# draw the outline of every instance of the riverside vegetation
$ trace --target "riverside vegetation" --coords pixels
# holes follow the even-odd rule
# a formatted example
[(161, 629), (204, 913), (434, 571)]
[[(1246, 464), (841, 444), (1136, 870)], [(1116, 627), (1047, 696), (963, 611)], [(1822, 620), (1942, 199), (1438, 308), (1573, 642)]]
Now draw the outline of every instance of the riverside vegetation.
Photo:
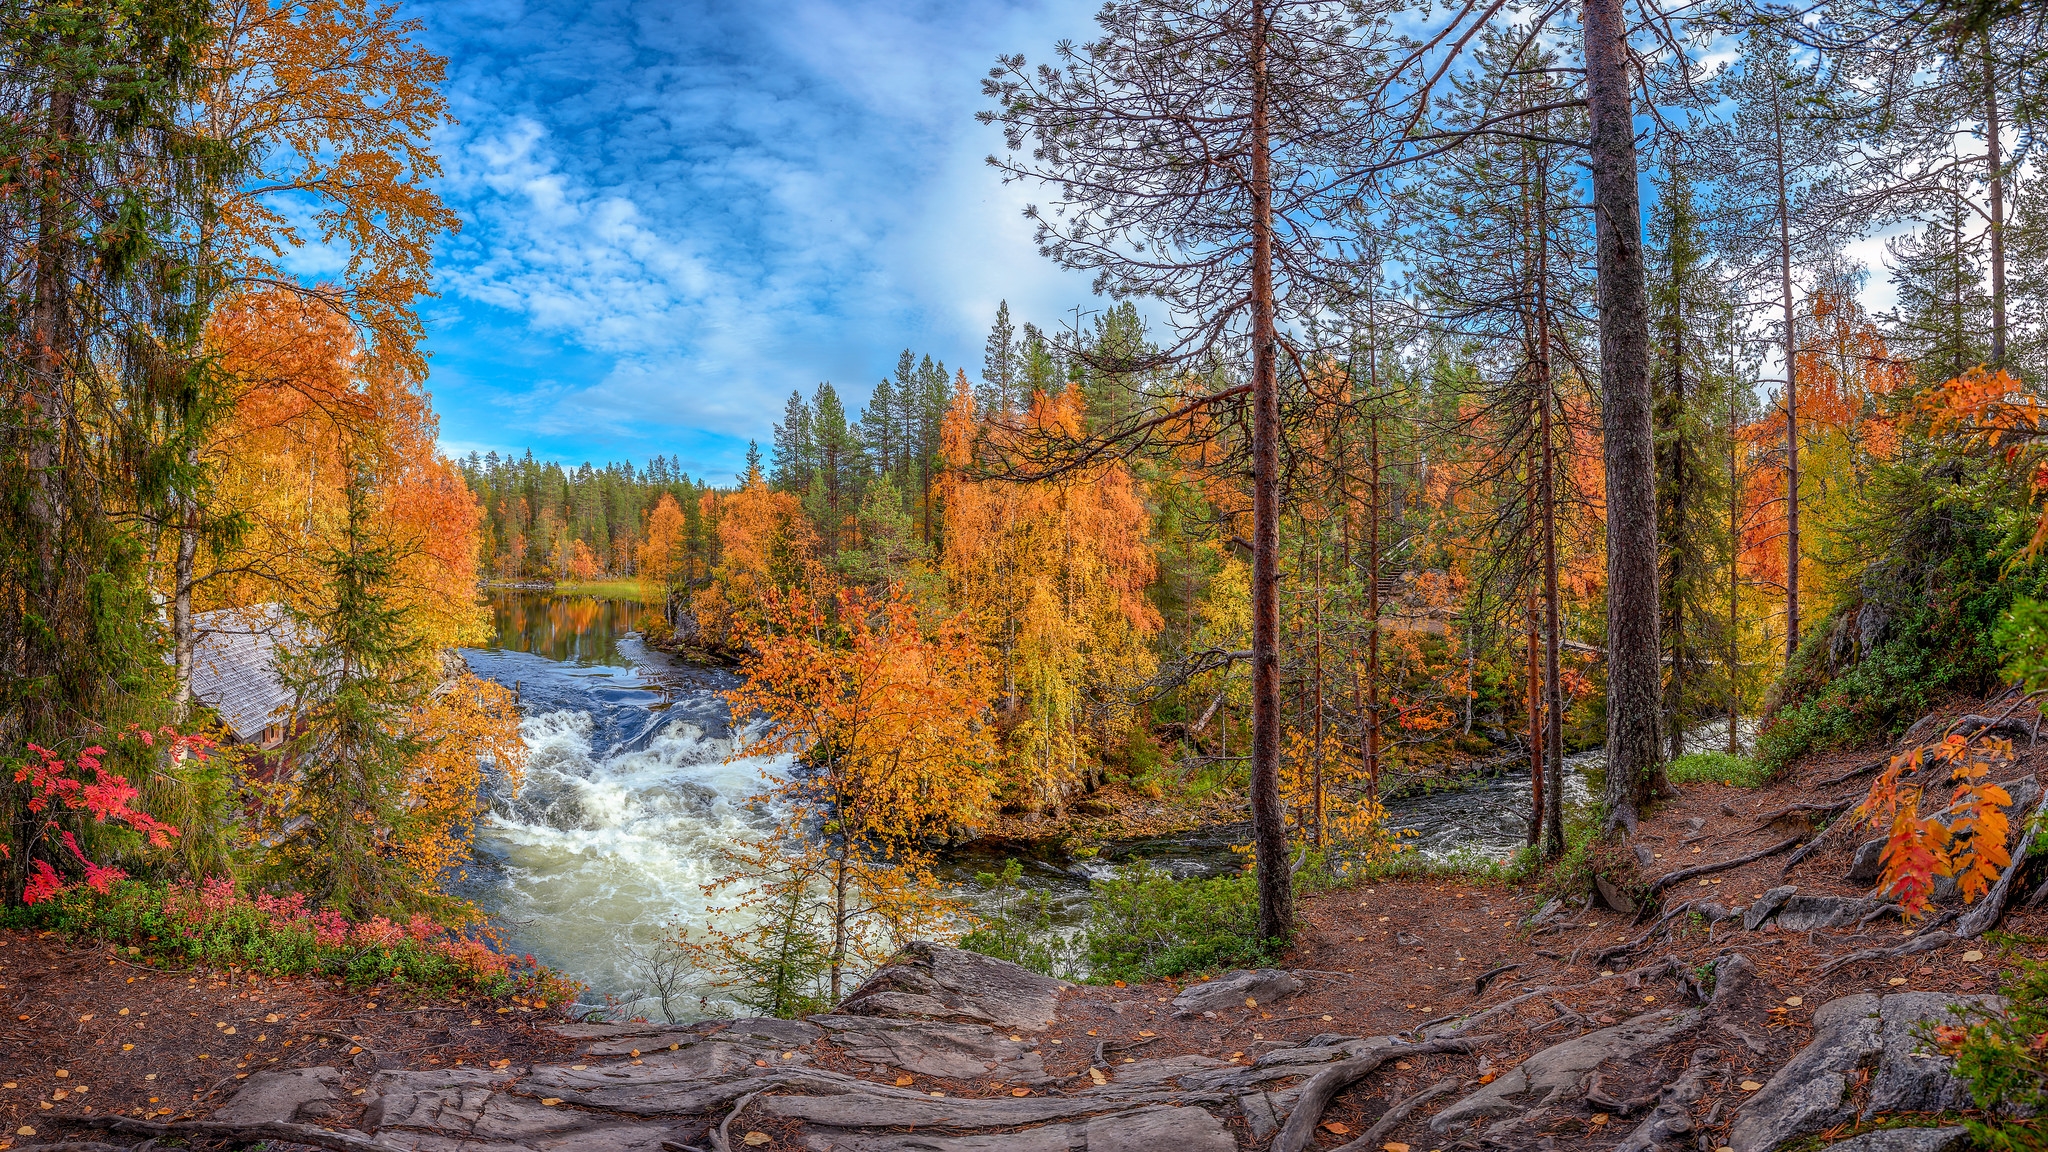
[[(1645, 28), (1620, 0), (1552, 10), (1235, 0), (1107, 6), (1088, 42), (1057, 40), (1054, 69), (1003, 56), (983, 87), (997, 173), (1051, 197), (1031, 213), (1044, 253), (1112, 298), (1084, 323), (1048, 331), (998, 308), (975, 373), (908, 350), (857, 409), (830, 384), (790, 396), (771, 441), (729, 484), (685, 476), (676, 458), (601, 467), (439, 452), (417, 307), (452, 215), (433, 192), (445, 66), (397, 11), (332, 0), (18, 4), (1, 23), (0, 226), (8, 238), (0, 367), (0, 895), (14, 924), (60, 929), (150, 956), (562, 1004), (564, 980), (504, 954), (455, 889), (489, 788), (517, 788), (524, 753), (513, 696), (446, 658), (481, 630), (480, 581), (631, 581), (665, 607), (655, 640), (738, 664), (735, 754), (790, 758), (759, 799), (766, 829), (727, 848), (719, 914), (671, 937), (708, 983), (771, 1015), (830, 1007), (912, 938), (953, 937), (1035, 968), (1127, 982), (1267, 961), (1298, 942), (1297, 894), (1430, 870), (1390, 834), (1383, 797), (1415, 781), (1513, 765), (1530, 770), (1527, 850), (1477, 877), (1672, 918), (1685, 914), (1641, 829), (1690, 787), (1780, 788), (1818, 758), (1897, 743), (1844, 777), (1857, 794), (1791, 802), (1820, 825), (1708, 869), (1807, 859), (1852, 826), (1881, 833), (1876, 890), (1903, 915), (1996, 920), (2037, 840), (2012, 794), (2047, 676), (2047, 204), (2029, 147), (2040, 112), (2044, 17), (2019, 5), (1828, 3), (1803, 20), (1765, 4), (1723, 6)], [(938, 855), (977, 838), (1099, 835), (1127, 810), (1217, 800), (1249, 817), (1244, 873), (1188, 882), (1141, 870), (1105, 880), (1071, 941), (1008, 866), (979, 925), (933, 877)], [(292, 698), (277, 750), (232, 745), (192, 685), (202, 612), (276, 608), (294, 633), (275, 667)], [(2025, 1102), (2039, 1095), (2032, 975), (2014, 1016), (1952, 1037), (1983, 1093)], [(301, 281), (283, 256), (310, 236), (350, 254), (335, 282)], [(1566, 753), (1604, 747), (1592, 805), (1566, 804)], [(1685, 735), (1719, 720), (1728, 750), (1686, 754)], [(1897, 303), (1872, 312), (1865, 286), (1881, 275)], [(1881, 267), (1849, 256), (1884, 231)]]

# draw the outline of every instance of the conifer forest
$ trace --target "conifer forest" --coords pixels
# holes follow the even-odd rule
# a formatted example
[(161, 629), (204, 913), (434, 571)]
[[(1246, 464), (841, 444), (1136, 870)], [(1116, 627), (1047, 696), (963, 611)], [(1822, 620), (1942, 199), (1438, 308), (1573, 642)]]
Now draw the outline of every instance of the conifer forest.
[[(2002, 991), (1999, 1008), (1934, 1030), (1962, 1085), (1938, 1108), (1976, 1147), (2041, 1148), (2048, 960), (2037, 736), (2048, 692), (2048, 200), (2034, 129), (2048, 122), (2048, 8), (2010, 0), (1112, 0), (1094, 11), (1002, 11), (1003, 52), (955, 77), (940, 104), (954, 131), (987, 154), (958, 190), (1029, 240), (970, 254), (986, 298), (957, 334), (921, 320), (859, 373), (805, 343), (757, 349), (761, 369), (675, 374), (626, 415), (546, 381), (570, 416), (478, 380), (568, 329), (534, 316), (529, 333), (470, 327), (480, 283), (519, 249), (495, 230), (472, 65), (440, 12), (366, 0), (0, 0), (0, 988), (22, 994), (0, 1041), (92, 1080), (92, 1107), (2, 1055), (0, 1149), (71, 1138), (398, 1147), (350, 1100), (252, 1127), (247, 1109), (212, 1112), (273, 1057), (345, 1078), (569, 1059), (539, 1023), (663, 1027), (745, 1016), (889, 1017), (907, 956), (956, 949), (1134, 996), (1184, 1058), (1239, 1069), (1283, 1037), (1276, 1010), (1351, 1036), (1348, 1012), (1386, 1009), (1435, 1075), (1370, 1104), (1305, 1080), (1262, 1127), (1250, 1104), (1216, 1147), (1538, 1147), (1525, 1128), (1461, 1129), (1478, 1049), (1425, 1016), (1534, 992), (1541, 978), (1561, 1028), (1617, 1024), (1571, 989), (1667, 974), (1717, 1014), (1740, 978), (1776, 981), (1770, 1029), (1854, 986)], [(1732, 1070), (1647, 1086), (1572, 1088), (1573, 1140), (1752, 1152), (1869, 1130), (1761, 1126), (1792, 1036), (1726, 1030)], [(181, 1020), (91, 1039), (99, 956), (176, 992), (303, 1000), (265, 1019), (301, 1047), (200, 1058), (188, 1092), (114, 1058), (144, 1043), (186, 1061)], [(1346, 1006), (1277, 1007), (1240, 994), (1244, 1038), (1166, 1031), (1163, 1002), (1243, 970), (1357, 976)], [(1451, 943), (1507, 926), (1455, 1003), (1448, 992), (1393, 984), (1390, 916), (1490, 903)], [(828, 1147), (740, 1090), (666, 1147)], [(849, 1056), (929, 1096), (1044, 1094), (1027, 1075), (923, 1071), (914, 1058)], [(1085, 1059), (1095, 1092), (1134, 1062), (1096, 1031), (1047, 1033), (1046, 1060)], [(1848, 868), (1857, 910), (1794, 932), (1798, 902)], [(450, 1040), (376, 1033), (363, 1013), (446, 1010)], [(711, 131), (689, 154), (737, 170), (759, 161)], [(1778, 931), (1734, 974), (1723, 941)]]

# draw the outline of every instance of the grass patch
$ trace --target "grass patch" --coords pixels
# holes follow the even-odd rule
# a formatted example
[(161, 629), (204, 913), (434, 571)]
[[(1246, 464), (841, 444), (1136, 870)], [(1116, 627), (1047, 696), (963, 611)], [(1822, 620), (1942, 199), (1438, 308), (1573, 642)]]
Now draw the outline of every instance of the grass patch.
[(1717, 783), (1744, 788), (1759, 788), (1768, 781), (1769, 775), (1761, 764), (1749, 758), (1720, 751), (1708, 751), (1688, 754), (1671, 761), (1667, 768), (1668, 777), (1673, 784)]
[(464, 935), (418, 915), (404, 925), (379, 917), (354, 923), (331, 911), (311, 911), (302, 895), (243, 897), (227, 881), (213, 880), (202, 885), (122, 882), (99, 894), (82, 885), (35, 905), (10, 908), (0, 919), (8, 927), (55, 930), (71, 937), (119, 947), (145, 964), (168, 967), (196, 964), (243, 967), (272, 975), (313, 975), (361, 986), (393, 984), (430, 995), (473, 994), (494, 999), (516, 997), (535, 1008), (573, 1000), (583, 988), (526, 958), (500, 952), (489, 935)]
[(663, 602), (663, 596), (660, 590), (649, 586), (636, 579), (617, 579), (611, 580), (580, 582), (558, 582), (553, 589), (554, 594), (568, 596), (587, 596), (601, 599), (622, 600), (657, 605)]

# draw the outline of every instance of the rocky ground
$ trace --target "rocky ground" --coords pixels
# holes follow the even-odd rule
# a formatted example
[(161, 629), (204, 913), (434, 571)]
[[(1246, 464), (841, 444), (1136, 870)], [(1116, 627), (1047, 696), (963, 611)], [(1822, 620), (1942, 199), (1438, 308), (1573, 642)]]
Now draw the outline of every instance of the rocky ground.
[[(802, 1021), (715, 1021), (680, 1027), (563, 1023), (548, 1008), (402, 1004), (316, 982), (137, 968), (119, 955), (18, 933), (0, 945), (0, 986), (15, 1019), (0, 1022), (0, 1146), (130, 1147), (157, 1137), (371, 1150), (741, 1149), (1093, 1152), (1343, 1149), (1767, 1149), (1836, 1140), (1842, 1148), (1935, 1150), (1955, 1144), (1967, 1098), (1943, 1058), (1918, 1051), (1923, 1025), (1981, 1006), (2043, 927), (2024, 890), (2013, 895), (1996, 944), (1959, 905), (1905, 926), (1869, 895), (1867, 832), (1842, 821), (1817, 838), (1816, 821), (1866, 787), (1881, 751), (1817, 758), (1766, 790), (1689, 786), (1634, 837), (1641, 883), (1661, 883), (1661, 909), (1650, 916), (1547, 899), (1531, 889), (1453, 881), (1402, 881), (1325, 893), (1302, 903), (1303, 933), (1281, 969), (1178, 985), (1076, 988), (953, 949), (919, 946), (871, 980), (839, 1012)], [(2042, 750), (2004, 771), (2019, 816), (2035, 807)], [(1903, 1116), (1920, 1126), (1872, 1131)]]

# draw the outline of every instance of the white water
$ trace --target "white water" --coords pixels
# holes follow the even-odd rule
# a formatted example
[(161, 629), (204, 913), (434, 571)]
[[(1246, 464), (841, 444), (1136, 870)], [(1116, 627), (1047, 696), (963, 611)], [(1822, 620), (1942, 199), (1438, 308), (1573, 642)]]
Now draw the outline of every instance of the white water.
[[(588, 1001), (600, 1005), (608, 995), (626, 1005), (625, 1015), (662, 1016), (660, 1004), (649, 998), (649, 961), (666, 932), (701, 929), (711, 908), (734, 899), (704, 890), (726, 873), (721, 850), (764, 833), (770, 820), (750, 802), (788, 768), (786, 758), (733, 758), (722, 691), (733, 686), (730, 676), (677, 668), (629, 638), (577, 656), (574, 663), (516, 649), (519, 639), (505, 635), (506, 647), (464, 653), (475, 672), (520, 688), (529, 759), (518, 796), (497, 795), (477, 831), (468, 894), (506, 930), (507, 944), (589, 985)], [(734, 1010), (715, 990), (697, 986), (673, 1006), (678, 1015)], [(661, 674), (669, 688), (648, 683), (647, 673)], [(721, 927), (742, 926), (728, 915)]]

